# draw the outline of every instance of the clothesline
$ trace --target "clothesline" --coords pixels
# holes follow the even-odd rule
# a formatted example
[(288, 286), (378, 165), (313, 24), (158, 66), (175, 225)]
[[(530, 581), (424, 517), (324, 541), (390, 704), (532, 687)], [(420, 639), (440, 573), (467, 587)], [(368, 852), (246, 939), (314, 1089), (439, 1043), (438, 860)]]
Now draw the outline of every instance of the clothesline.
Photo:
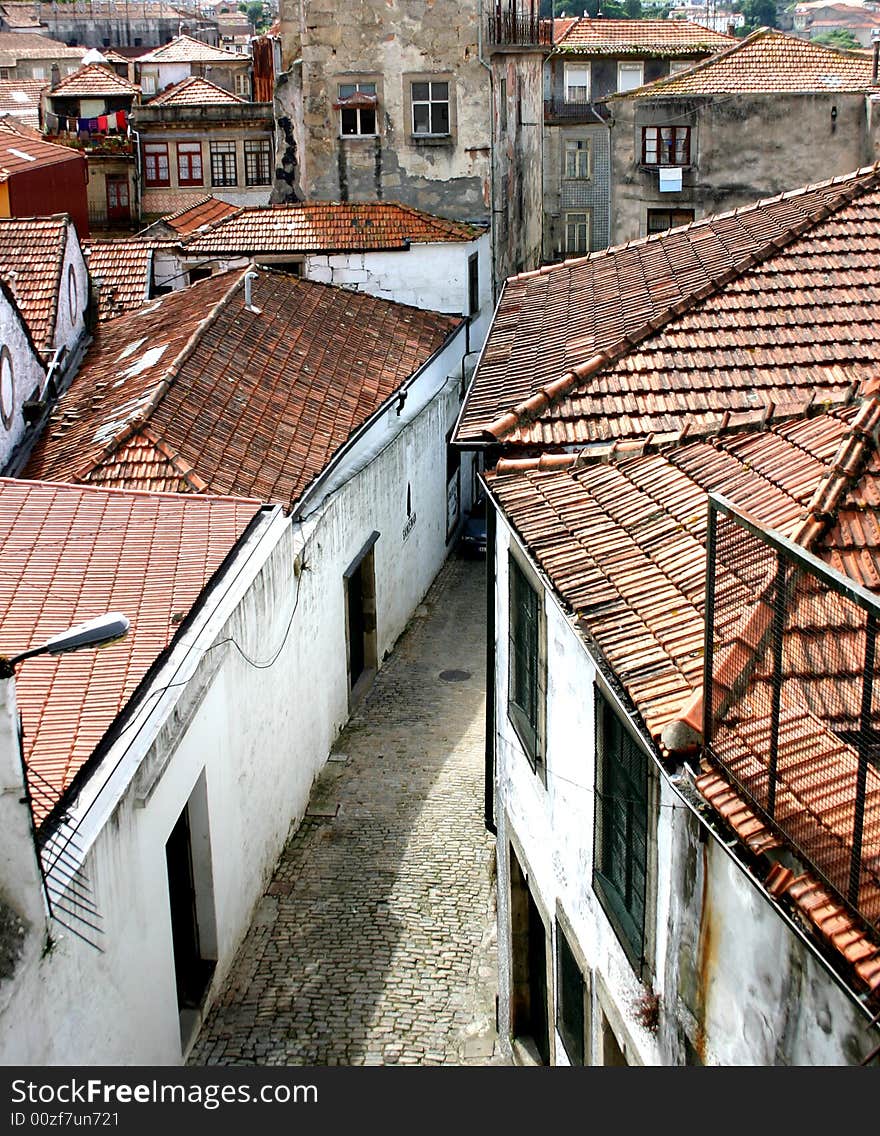
[(127, 112), (122, 110), (110, 114), (87, 118), (57, 115), (51, 112), (45, 112), (45, 125), (48, 133), (106, 133), (110, 131), (116, 131), (127, 132), (128, 124)]

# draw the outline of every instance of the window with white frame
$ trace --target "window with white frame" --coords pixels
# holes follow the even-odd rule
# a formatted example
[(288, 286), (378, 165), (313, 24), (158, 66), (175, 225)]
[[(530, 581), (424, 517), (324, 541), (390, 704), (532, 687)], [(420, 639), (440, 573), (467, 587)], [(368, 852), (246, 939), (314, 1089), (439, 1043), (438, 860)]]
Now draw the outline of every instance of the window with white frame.
[(566, 139), (564, 145), (564, 178), (568, 180), (585, 180), (591, 177), (591, 148), (589, 139)]
[(590, 252), (590, 211), (580, 211), (578, 212), (569, 212), (565, 214), (565, 253), (582, 254)]
[(622, 93), (633, 90), (643, 85), (644, 81), (644, 65), (643, 62), (618, 62), (618, 92)]
[(450, 105), (450, 83), (446, 80), (427, 80), (425, 81), (412, 81), (410, 89), (411, 96), (412, 132), (414, 136), (448, 136), (451, 132)]
[(270, 143), (268, 139), (249, 140), (244, 141), (245, 174), (246, 186), (262, 186), (271, 184), (272, 154)]
[(235, 141), (211, 141), (210, 148), (211, 182), (213, 187), (232, 187), (237, 185), (237, 173), (236, 150)]
[(156, 93), (158, 84), (158, 75), (154, 72), (141, 72), (140, 77), (140, 84), (143, 95), (152, 95)]
[(590, 101), (591, 89), (591, 74), (590, 63), (584, 64), (565, 64), (564, 71), (565, 95), (565, 103), (586, 103)]
[(677, 74), (688, 69), (694, 65), (696, 61), (684, 59), (674, 59), (670, 61), (669, 68), (669, 75)]
[(338, 105), (340, 112), (340, 135), (345, 136), (372, 136), (376, 134), (377, 114), (377, 85), (374, 80), (338, 83)]
[(251, 92), (250, 77), (246, 70), (242, 70), (237, 73), (234, 80), (235, 94), (246, 99), (250, 99)]

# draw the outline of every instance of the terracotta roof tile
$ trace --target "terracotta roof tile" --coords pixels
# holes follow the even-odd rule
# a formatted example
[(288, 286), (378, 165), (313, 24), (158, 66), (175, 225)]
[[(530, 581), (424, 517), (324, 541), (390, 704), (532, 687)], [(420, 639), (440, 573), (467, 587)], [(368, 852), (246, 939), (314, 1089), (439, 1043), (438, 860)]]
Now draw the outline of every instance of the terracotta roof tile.
[(54, 337), (57, 314), (57, 303), (61, 285), (61, 274), (68, 235), (68, 219), (66, 215), (35, 218), (0, 218), (0, 274), (10, 287), (38, 350), (45, 353), (51, 346)]
[(585, 16), (574, 20), (554, 20), (555, 48), (567, 54), (574, 53), (593, 55), (653, 55), (683, 57), (687, 55), (716, 51), (737, 42), (733, 37), (685, 20), (657, 19), (596, 19)]
[(761, 28), (730, 47), (688, 69), (646, 85), (631, 93), (613, 95), (608, 98), (645, 98), (722, 95), (740, 92), (766, 94), (789, 92), (868, 92), (877, 85), (873, 82), (871, 57), (863, 53), (842, 51), (775, 30)]
[(90, 97), (102, 95), (110, 96), (123, 95), (138, 95), (140, 88), (119, 75), (109, 67), (99, 64), (87, 64), (71, 74), (62, 78), (58, 84), (49, 92), (49, 97)]
[(12, 65), (19, 59), (45, 59), (49, 60), (74, 59), (82, 59), (86, 49), (83, 47), (69, 46), (65, 43), (45, 36), (28, 33), (4, 32), (0, 34), (0, 62), (3, 66)]
[(162, 218), (163, 222), (175, 230), (182, 236), (188, 235), (196, 230), (214, 223), (239, 211), (239, 207), (230, 204), (210, 195), (206, 195), (191, 204), (186, 205)]
[[(462, 321), (346, 290), (305, 281), (286, 274), (261, 270), (253, 284), (254, 311), (245, 309), (241, 272), (218, 275), (183, 291), (168, 294), (135, 313), (102, 324), (71, 389), (63, 396), (32, 456), (27, 475), (54, 480), (95, 481), (145, 489), (178, 477), (192, 489), (251, 496), (288, 506), (295, 502), (348, 438), (437, 351)], [(145, 438), (156, 452), (145, 456)]]
[(11, 116), (36, 129), (40, 126), (39, 112), (41, 92), (48, 86), (44, 80), (30, 80), (0, 79), (0, 114)]
[(239, 53), (231, 52), (219, 47), (214, 47), (186, 35), (180, 35), (171, 41), (139, 57), (139, 64), (149, 64), (184, 63), (191, 62), (195, 63), (238, 64), (247, 63), (247, 57)]
[(24, 724), (24, 744), (38, 824), (63, 793), (124, 707), (156, 658), (174, 638), (181, 613), (189, 613), (212, 576), (260, 508), (259, 502), (215, 497), (128, 493), (110, 490), (0, 479), (0, 555), (4, 568), (0, 576), (0, 653), (19, 653), (72, 625), (110, 611), (123, 611), (132, 623), (128, 637), (106, 650), (22, 662), (17, 669), (17, 697)]
[(243, 103), (247, 101), (200, 76), (192, 75), (166, 88), (150, 100), (150, 106), (163, 105), (185, 106), (200, 105), (233, 104)]
[(207, 255), (225, 253), (244, 255), (274, 252), (375, 250), (404, 249), (412, 242), (471, 242), (485, 231), (478, 227), (433, 216), (394, 202), (341, 203), (337, 202), (306, 202), (285, 205), (249, 207), (223, 220), (206, 232), (186, 242), (187, 252)]
[(528, 447), (608, 445), (621, 438), (677, 438), (684, 428), (705, 433), (758, 420), (771, 411), (845, 399), (854, 385), (874, 372), (874, 342), (880, 331), (880, 172), (872, 168), (670, 231), (508, 280), (455, 433), (458, 441), (497, 440)]
[(67, 161), (84, 162), (84, 157), (80, 152), (35, 138), (20, 130), (13, 124), (4, 124), (0, 129), (0, 182), (4, 182), (22, 170), (32, 170)]
[(152, 275), (152, 258), (157, 242), (145, 240), (128, 239), (117, 241), (99, 241), (91, 243), (87, 255), (87, 264), (90, 276), (95, 285), (98, 299), (98, 316), (101, 321), (112, 318), (144, 305), (149, 297)]

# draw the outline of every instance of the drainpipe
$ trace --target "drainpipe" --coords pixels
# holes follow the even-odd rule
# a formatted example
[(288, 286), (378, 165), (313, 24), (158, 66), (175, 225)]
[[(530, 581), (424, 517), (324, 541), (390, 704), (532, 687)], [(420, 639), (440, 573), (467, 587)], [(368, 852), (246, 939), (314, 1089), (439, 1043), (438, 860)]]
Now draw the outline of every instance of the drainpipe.
[(478, 61), (489, 72), (490, 94), (490, 169), (489, 173), (490, 187), (490, 253), (492, 277), (492, 285), (493, 305), (497, 299), (496, 262), (496, 226), (494, 206), (495, 194), (494, 160), (495, 150), (494, 117), (494, 79), (491, 65), (483, 57), (483, 28), (484, 8), (481, 0), (478, 16)]

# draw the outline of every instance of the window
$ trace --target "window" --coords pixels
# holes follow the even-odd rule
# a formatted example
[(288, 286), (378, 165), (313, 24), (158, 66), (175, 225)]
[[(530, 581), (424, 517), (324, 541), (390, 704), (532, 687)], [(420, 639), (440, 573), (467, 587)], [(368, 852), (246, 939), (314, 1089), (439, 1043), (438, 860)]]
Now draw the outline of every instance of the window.
[(373, 82), (357, 82), (339, 83), (338, 88), (338, 104), (340, 112), (340, 132), (342, 136), (372, 136), (376, 134), (376, 122), (377, 84)]
[(585, 1065), (585, 984), (584, 977), (564, 931), (557, 918), (556, 926), (556, 1026), (571, 1064), (578, 1066)]
[(228, 187), (237, 185), (237, 168), (235, 143), (231, 141), (211, 141), (210, 146), (211, 178), (212, 187)]
[(540, 594), (526, 576), (521, 566), (511, 555), (509, 559), (509, 670), (508, 713), (533, 769), (537, 770), (542, 763), (541, 744), (543, 705), (542, 614)]
[(237, 73), (234, 80), (235, 94), (246, 99), (250, 99), (251, 90), (250, 83), (250, 77), (246, 70), (242, 70)]
[(479, 290), (479, 267), (478, 254), (474, 253), (468, 259), (468, 315), (473, 316), (479, 312), (480, 307)]
[(179, 142), (177, 146), (178, 182), (179, 186), (200, 186), (204, 185), (202, 162), (202, 150), (200, 142)]
[(651, 126), (642, 128), (642, 162), (647, 165), (672, 165), (679, 166), (688, 165), (690, 161), (690, 127), (668, 126)]
[(413, 135), (450, 135), (450, 105), (448, 81), (435, 81), (415, 81), (411, 83), (412, 127)]
[(644, 81), (644, 66), (642, 62), (620, 62), (618, 65), (618, 92), (625, 92), (633, 90), (642, 85)]
[(71, 324), (75, 324), (78, 311), (78, 291), (75, 271), (73, 265), (69, 265), (67, 277), (67, 288), (68, 310)]
[(669, 70), (670, 75), (676, 74), (688, 69), (695, 65), (695, 61), (682, 59), (678, 60), (674, 59), (670, 61)]
[(564, 145), (564, 178), (585, 180), (591, 176), (591, 147), (588, 139), (567, 139)]
[(14, 421), (15, 405), (15, 386), (13, 364), (9, 348), (4, 344), (0, 350), (0, 419), (7, 430), (11, 430)]
[(647, 214), (647, 233), (650, 234), (664, 231), (671, 228), (688, 224), (694, 221), (694, 210), (666, 210), (648, 209)]
[(571, 212), (565, 214), (565, 252), (579, 254), (590, 252), (590, 212)]
[(170, 186), (170, 175), (168, 149), (168, 143), (144, 143), (144, 177), (146, 186)]
[(269, 139), (261, 139), (257, 140), (244, 140), (245, 172), (246, 185), (251, 186), (269, 185), (271, 181), (272, 165), (272, 153)]
[(506, 78), (501, 78), (499, 86), (499, 125), (501, 133), (506, 133), (507, 129), (507, 83)]
[(589, 64), (576, 65), (566, 64), (564, 69), (565, 91), (565, 103), (585, 103), (590, 101), (591, 70)]
[(632, 964), (638, 966), (643, 956), (647, 863), (648, 778), (647, 757), (608, 699), (596, 688), (596, 815), (593, 886)]
[(31, 74), (33, 79), (45, 79), (46, 75), (45, 67), (41, 66), (33, 66)]
[(156, 93), (157, 89), (157, 74), (148, 72), (142, 72), (140, 76), (140, 83), (143, 95), (152, 95)]

